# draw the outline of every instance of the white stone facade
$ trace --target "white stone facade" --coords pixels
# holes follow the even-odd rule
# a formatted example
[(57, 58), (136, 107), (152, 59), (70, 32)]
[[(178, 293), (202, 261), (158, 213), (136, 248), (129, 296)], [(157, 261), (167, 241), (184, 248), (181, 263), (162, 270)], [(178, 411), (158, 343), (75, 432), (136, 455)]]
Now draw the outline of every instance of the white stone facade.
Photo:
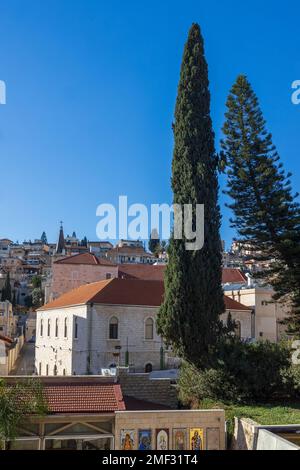
[[(161, 365), (161, 348), (163, 344), (161, 338), (156, 332), (155, 323), (159, 307), (132, 306), (128, 305), (91, 304), (72, 307), (59, 308), (37, 312), (36, 349), (36, 356), (35, 363), (36, 373), (40, 375), (72, 375), (101, 374), (101, 369), (110, 367), (114, 364), (123, 366), (129, 364), (132, 371), (139, 372), (145, 372), (150, 364), (153, 370), (159, 370)], [(247, 311), (231, 311), (232, 319), (240, 322), (240, 335), (242, 339), (251, 338), (251, 310)], [(110, 323), (113, 318), (118, 320), (118, 339), (110, 339)], [(153, 339), (146, 339), (146, 320), (153, 320)], [(228, 311), (220, 317), (226, 323)], [(166, 367), (173, 365), (166, 363), (168, 355), (166, 351), (164, 357)], [(50, 337), (48, 333), (48, 321), (50, 321)], [(41, 332), (41, 321), (43, 325)]]
[[(40, 375), (69, 375), (100, 374), (102, 368), (108, 368), (114, 364), (125, 365), (127, 354), (129, 365), (133, 371), (144, 372), (147, 364), (151, 364), (153, 370), (160, 368), (160, 362), (162, 342), (155, 329), (155, 319), (159, 308), (155, 307), (95, 304), (41, 311), (37, 312), (36, 357), (35, 361), (36, 373)], [(116, 318), (118, 322), (118, 339), (109, 339), (110, 323), (111, 318)], [(145, 339), (145, 327), (146, 319), (153, 319), (153, 339)], [(48, 333), (48, 321), (50, 321), (50, 337)], [(77, 339), (75, 331), (75, 322), (77, 322)], [(65, 321), (67, 326), (65, 335)], [(41, 331), (41, 322), (44, 323)], [(58, 324), (56, 333), (56, 320)]]

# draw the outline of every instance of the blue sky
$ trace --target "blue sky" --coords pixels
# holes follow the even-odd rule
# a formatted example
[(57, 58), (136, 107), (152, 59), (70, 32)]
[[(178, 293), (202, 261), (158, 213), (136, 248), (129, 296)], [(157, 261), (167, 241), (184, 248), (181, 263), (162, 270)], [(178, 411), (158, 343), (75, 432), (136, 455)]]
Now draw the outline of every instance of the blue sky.
[[(44, 229), (50, 240), (56, 240), (60, 220), (64, 221), (65, 232), (76, 231), (79, 236), (96, 240), (96, 206), (101, 203), (117, 203), (119, 195), (127, 194), (129, 203), (171, 203), (170, 176), (173, 141), (171, 128), (183, 47), (191, 22), (199, 22), (205, 39), (212, 98), (212, 114), (218, 147), (228, 91), (239, 73), (246, 73), (258, 95), (270, 130), (286, 168), (294, 173), (292, 180), (295, 191), (299, 189), (299, 139), (300, 107), (291, 104), (291, 83), (300, 78), (299, 32), (300, 6), (298, 1), (290, 0), (283, 5), (273, 1), (251, 1), (153, 0), (149, 2), (138, 0), (116, 1), (70, 0), (0, 0), (0, 79), (7, 83), (7, 105), (0, 105), (0, 157), (1, 163), (0, 236), (18, 240), (38, 238)], [(225, 199), (221, 196), (223, 219), (222, 236), (229, 244), (232, 234), (228, 221), (229, 212), (223, 208)]]

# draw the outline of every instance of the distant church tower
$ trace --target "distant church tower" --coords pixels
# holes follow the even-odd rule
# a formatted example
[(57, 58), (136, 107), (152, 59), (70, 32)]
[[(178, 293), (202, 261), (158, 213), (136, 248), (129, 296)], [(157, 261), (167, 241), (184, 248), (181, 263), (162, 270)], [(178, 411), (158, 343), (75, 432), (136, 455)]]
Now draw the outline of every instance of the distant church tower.
[(65, 255), (66, 250), (65, 247), (65, 240), (64, 235), (62, 222), (61, 221), (59, 236), (58, 241), (56, 247), (56, 254), (59, 255)]

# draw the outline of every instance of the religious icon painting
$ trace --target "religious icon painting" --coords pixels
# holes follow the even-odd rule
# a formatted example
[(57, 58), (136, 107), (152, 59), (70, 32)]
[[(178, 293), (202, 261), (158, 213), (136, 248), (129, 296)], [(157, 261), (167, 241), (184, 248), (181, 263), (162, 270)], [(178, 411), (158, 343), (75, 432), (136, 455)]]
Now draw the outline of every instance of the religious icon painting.
[(168, 450), (169, 448), (169, 429), (156, 429), (156, 449), (159, 450)]
[(121, 431), (121, 450), (134, 450), (135, 446), (135, 438), (134, 440), (135, 435), (135, 431), (134, 430), (130, 430), (124, 429), (122, 430)]
[(138, 433), (138, 450), (152, 450), (151, 439), (152, 434), (151, 429), (148, 429), (144, 430), (139, 430)]
[(195, 450), (193, 451), (199, 450), (203, 450), (203, 435), (204, 433), (202, 428), (191, 428), (190, 431), (190, 450)]
[(187, 430), (183, 428), (174, 428), (173, 431), (173, 449), (176, 450), (187, 450)]

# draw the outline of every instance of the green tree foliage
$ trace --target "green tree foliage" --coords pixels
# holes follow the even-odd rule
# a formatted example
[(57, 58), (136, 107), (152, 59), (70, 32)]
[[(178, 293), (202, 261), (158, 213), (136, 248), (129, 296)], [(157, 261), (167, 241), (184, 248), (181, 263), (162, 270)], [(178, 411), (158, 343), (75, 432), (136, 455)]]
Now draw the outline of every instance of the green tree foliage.
[(88, 241), (86, 235), (81, 241), (81, 246), (86, 247), (87, 247)]
[(6, 441), (15, 439), (18, 434), (18, 429), (29, 414), (44, 415), (47, 411), (47, 406), (43, 395), (43, 391), (41, 383), (38, 379), (27, 379), (14, 384), (8, 384), (4, 379), (0, 379), (0, 439)]
[(10, 277), (10, 273), (8, 272), (6, 276), (5, 283), (2, 289), (1, 295), (2, 301), (6, 301), (6, 300), (10, 302), (12, 301), (12, 293)]
[(186, 404), (195, 402), (199, 403), (205, 399), (219, 400), (225, 402), (263, 402), (271, 399), (300, 398), (299, 366), (291, 365), (291, 350), (288, 343), (277, 344), (269, 342), (259, 342), (251, 344), (244, 343), (235, 338), (231, 338), (222, 343), (218, 352), (218, 358), (211, 368), (203, 371), (198, 369), (194, 366), (186, 363), (182, 366), (179, 383), (181, 400)]
[(158, 250), (160, 247), (160, 241), (158, 231), (155, 229), (153, 229), (151, 233), (148, 245), (148, 247), (151, 253), (157, 255), (158, 251)]
[(201, 250), (187, 251), (185, 245), (186, 239), (179, 240), (171, 238), (168, 250), (169, 260), (165, 277), (165, 295), (164, 302), (159, 312), (157, 324), (158, 331), (180, 356), (197, 365), (205, 366), (209, 363), (212, 350), (220, 333), (220, 323), (219, 316), (225, 310), (221, 282), (221, 243), (219, 234), (220, 216), (218, 201), (217, 162), (214, 145), (214, 136), (210, 114), (210, 97), (207, 65), (204, 54), (204, 47), (199, 25), (193, 24), (189, 32), (188, 39), (184, 50), (175, 112), (174, 133), (175, 142), (172, 167), (172, 186), (175, 204), (193, 204), (193, 227), (195, 231), (196, 221), (195, 210), (197, 204), (205, 204), (205, 235), (204, 246)]
[(41, 287), (42, 283), (42, 281), (41, 276), (37, 275), (34, 275), (32, 278), (31, 282), (34, 289), (39, 288)]
[(224, 138), (222, 142), (222, 158), (228, 178), (228, 189), (227, 193), (233, 201), (229, 206), (233, 210), (234, 218), (232, 225), (245, 242), (250, 244), (254, 250), (262, 253), (261, 259), (276, 259), (266, 274), (275, 291), (275, 300), (287, 301), (291, 302), (291, 315), (287, 322), (291, 334), (300, 334), (300, 209), (296, 199), (298, 195), (293, 195), (289, 179), (291, 175), (285, 173), (277, 152), (272, 142), (272, 136), (267, 132), (264, 118), (260, 109), (257, 97), (253, 91), (249, 82), (245, 76), (240, 75), (231, 90), (227, 102), (226, 121), (223, 128)]
[(45, 232), (44, 230), (41, 236), (41, 240), (44, 245), (47, 245), (48, 244), (47, 237)]
[(38, 288), (33, 289), (32, 294), (31, 292), (32, 303), (34, 307), (41, 307), (39, 306), (43, 305), (44, 299), (44, 293), (42, 289), (38, 287)]

